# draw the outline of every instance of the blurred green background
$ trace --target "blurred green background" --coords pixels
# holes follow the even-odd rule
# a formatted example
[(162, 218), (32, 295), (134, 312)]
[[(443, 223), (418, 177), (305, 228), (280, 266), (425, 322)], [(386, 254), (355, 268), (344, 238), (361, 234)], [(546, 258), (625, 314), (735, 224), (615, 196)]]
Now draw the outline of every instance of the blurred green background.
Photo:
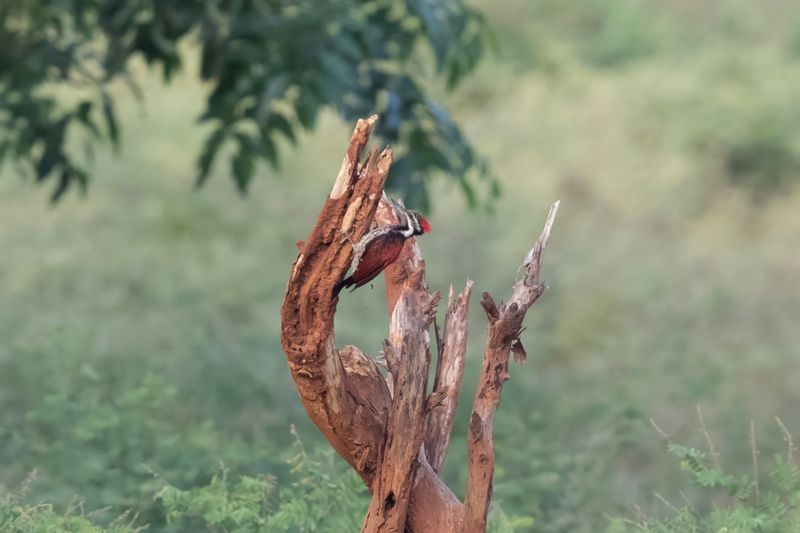
[[(499, 46), (454, 94), (434, 85), (504, 188), (492, 211), (470, 210), (458, 187), (444, 180), (432, 183), (432, 233), (421, 240), (431, 286), (443, 291), (472, 277), (477, 289), (503, 299), (553, 200), (563, 200), (543, 272), (551, 288), (528, 315), (525, 341), (530, 361), (512, 368), (496, 422), (496, 510), (523, 531), (592, 532), (604, 529), (611, 516), (669, 512), (654, 494), (680, 500), (679, 490), (699, 509), (714, 504), (713, 494), (691, 490), (648, 420), (652, 418), (676, 440), (703, 446), (695, 406), (700, 404), (723, 463), (735, 472), (750, 472), (749, 420), (755, 421), (762, 457), (784, 448), (775, 415), (794, 431), (800, 429), (800, 107), (800, 5), (790, 1), (500, 0), (481, 4)], [(327, 447), (303, 412), (280, 349), (278, 312), (297, 239), (305, 239), (337, 170), (352, 127), (330, 113), (296, 147), (284, 146), (280, 171), (261, 165), (245, 199), (231, 186), (226, 165), (217, 165), (205, 189), (193, 190), (195, 154), (207, 131), (195, 124), (207, 93), (189, 66), (168, 85), (141, 66), (145, 100), (139, 102), (121, 87), (117, 96), (125, 136), (118, 156), (98, 151), (87, 196), (69, 195), (53, 208), (44, 191), (6, 167), (0, 181), (0, 485), (11, 491), (36, 469), (26, 497), (64, 507), (79, 499), (111, 516), (132, 508), (153, 531), (182, 530), (165, 522), (163, 504), (152, 496), (167, 483), (186, 489), (206, 484), (222, 461), (234, 473), (291, 479), (292, 423), (307, 449)], [(336, 323), (337, 340), (377, 355), (387, 327), (383, 290), (379, 284), (342, 297)], [(445, 469), (445, 478), (460, 495), (465, 481), (465, 422), (484, 342), (485, 318), (473, 304), (464, 395)]]

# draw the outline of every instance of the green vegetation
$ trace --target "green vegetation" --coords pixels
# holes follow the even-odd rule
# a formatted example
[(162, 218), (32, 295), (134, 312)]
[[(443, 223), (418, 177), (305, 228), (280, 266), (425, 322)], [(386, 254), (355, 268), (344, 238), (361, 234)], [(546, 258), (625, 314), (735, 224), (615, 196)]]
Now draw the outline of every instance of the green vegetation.
[[(455, 182), (431, 180), (433, 232), (421, 242), (434, 288), (473, 277), (477, 287), (503, 299), (551, 201), (563, 200), (544, 274), (552, 287), (530, 315), (524, 338), (530, 362), (512, 368), (496, 423), (497, 467), (494, 514), (496, 531), (595, 533), (611, 526), (636, 531), (643, 515), (651, 531), (687, 531), (658, 496), (690, 514), (698, 531), (791, 531), (798, 491), (770, 478), (790, 462), (770, 464), (769, 458), (785, 450), (781, 432), (771, 427), (775, 415), (798, 434), (800, 267), (798, 165), (800, 158), (800, 9), (795, 2), (634, 2), (501, 0), (485, 10), (501, 48), (451, 95), (433, 82), (428, 90), (444, 101), (477, 149), (487, 157), (504, 190), (491, 213), (469, 210)], [(279, 172), (257, 164), (249, 196), (242, 198), (227, 185), (228, 168), (216, 165), (205, 188), (193, 193), (195, 153), (212, 128), (191, 123), (204, 109), (209, 89), (193, 80), (190, 58), (168, 87), (135, 60), (145, 100), (133, 100), (124, 87), (112, 86), (126, 138), (118, 157), (99, 151), (92, 168), (95, 181), (85, 197), (69, 194), (53, 209), (34, 185), (5, 168), (0, 190), (0, 483), (19, 496), (13, 506), (28, 510), (45, 501), (56, 511), (43, 519), (61, 520), (72, 501), (86, 502), (76, 517), (104, 528), (127, 510), (152, 532), (186, 531), (216, 521), (267, 520), (284, 504), (312, 501), (341, 510), (336, 519), (351, 520), (368, 504), (340, 460), (332, 458), (298, 402), (278, 341), (278, 311), (297, 239), (304, 239), (337, 170), (352, 126), (325, 110), (314, 133), (301, 131), (297, 148), (279, 138), (282, 164)], [(336, 338), (377, 354), (386, 329), (383, 296), (378, 283), (341, 299)], [(650, 426), (650, 417), (683, 447), (672, 452), (706, 449), (694, 412), (700, 403), (724, 468), (708, 470), (710, 457), (697, 459), (709, 476), (721, 475), (712, 488), (691, 483)], [(465, 396), (444, 473), (453, 487), (464, 487), (466, 414), (486, 328), (478, 311), (471, 324)], [(724, 524), (716, 519), (762, 516), (753, 494), (743, 500), (727, 490), (753, 482), (748, 420), (757, 424), (762, 507), (776, 494), (788, 511), (767, 515), (787, 522)], [(298, 485), (306, 476), (286, 462), (294, 456), (292, 423), (314, 459), (320, 487)], [(22, 497), (16, 489), (35, 469), (38, 474)], [(267, 492), (269, 507), (254, 496)]]
[[(178, 522), (182, 531), (197, 530), (205, 525), (214, 530), (237, 532), (275, 532), (314, 531), (334, 533), (345, 531), (357, 531), (360, 527), (368, 494), (362, 481), (342, 461), (335, 460), (331, 449), (311, 456), (298, 441), (294, 446), (294, 456), (289, 459), (293, 482), (277, 488), (274, 479), (268, 477), (258, 478), (244, 476), (234, 483), (228, 480), (226, 470), (215, 476), (207, 486), (190, 490), (182, 490), (168, 485), (158, 495), (166, 508), (168, 522)], [(191, 519), (200, 519), (193, 523)]]
[[(295, 142), (298, 130), (314, 128), (320, 111), (330, 107), (348, 121), (378, 112), (384, 117), (375, 131), (399, 150), (391, 185), (420, 206), (427, 206), (426, 176), (435, 171), (454, 178), (473, 202), (481, 184), (496, 192), (496, 183), (445, 108), (432, 100), (424, 82), (438, 75), (453, 89), (475, 66), (485, 50), (486, 30), (482, 16), (459, 0), (446, 2), (371, 0), (306, 0), (287, 3), (273, 0), (160, 2), (117, 0), (8, 0), (0, 4), (0, 164), (6, 155), (18, 164), (16, 169), (34, 175), (37, 182), (55, 182), (51, 198), (56, 201), (73, 185), (85, 189), (92, 173), (86, 165), (100, 139), (120, 147), (119, 103), (141, 93), (133, 60), (143, 60), (169, 83), (189, 57), (199, 56), (199, 67), (191, 70), (210, 90), (199, 120), (212, 125), (197, 162), (197, 185), (204, 184), (221, 149), (230, 144), (237, 147), (230, 159), (231, 174), (239, 191), (246, 192), (260, 157), (277, 169), (279, 161), (278, 139)], [(131, 93), (122, 101), (111, 88), (114, 83), (127, 85)], [(87, 157), (81, 157), (75, 145), (81, 142)]]
[(672, 512), (668, 518), (651, 518), (640, 515), (636, 521), (617, 519), (610, 524), (607, 533), (641, 532), (658, 533), (724, 532), (728, 533), (773, 532), (792, 532), (800, 530), (800, 471), (795, 459), (796, 449), (791, 436), (779, 420), (788, 448), (785, 454), (775, 454), (766, 476), (759, 476), (759, 453), (755, 440), (755, 433), (751, 433), (751, 450), (753, 454), (752, 475), (744, 474), (736, 477), (723, 471), (711, 440), (707, 433), (709, 453), (697, 449), (670, 442), (668, 448), (670, 453), (680, 461), (681, 469), (689, 474), (692, 484), (716, 496), (715, 507), (708, 509), (697, 509), (688, 501), (679, 508), (661, 497), (663, 502)]

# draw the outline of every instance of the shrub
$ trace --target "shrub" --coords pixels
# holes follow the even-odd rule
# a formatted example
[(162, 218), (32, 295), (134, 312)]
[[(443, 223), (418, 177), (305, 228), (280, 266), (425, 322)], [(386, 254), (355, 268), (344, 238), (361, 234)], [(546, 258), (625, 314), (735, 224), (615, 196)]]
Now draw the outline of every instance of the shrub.
[(368, 501), (368, 494), (363, 483), (343, 461), (337, 459), (331, 450), (307, 452), (298, 437), (294, 445), (294, 455), (289, 461), (293, 481), (279, 487), (274, 477), (268, 476), (256, 477), (244, 476), (232, 481), (224, 468), (205, 486), (185, 491), (171, 485), (166, 486), (156, 495), (164, 504), (168, 521), (179, 525), (181, 530), (197, 531), (204, 526), (214, 531), (219, 530), (233, 532), (304, 532), (309, 531), (334, 533), (359, 530)]
[(688, 503), (680, 507), (675, 506), (662, 497), (657, 495), (673, 514), (665, 518), (653, 518), (641, 515), (634, 520), (614, 519), (607, 529), (607, 533), (622, 533), (630, 531), (654, 533), (788, 533), (800, 531), (800, 470), (794, 457), (795, 449), (791, 436), (779, 419), (788, 448), (785, 454), (776, 454), (767, 470), (768, 476), (760, 475), (760, 470), (754, 432), (752, 424), (750, 439), (753, 461), (753, 473), (735, 475), (723, 469), (718, 460), (711, 441), (704, 429), (709, 445), (709, 452), (672, 442), (668, 444), (668, 452), (679, 460), (681, 470), (687, 473), (692, 485), (710, 493), (714, 497), (715, 505), (707, 509), (699, 509)]

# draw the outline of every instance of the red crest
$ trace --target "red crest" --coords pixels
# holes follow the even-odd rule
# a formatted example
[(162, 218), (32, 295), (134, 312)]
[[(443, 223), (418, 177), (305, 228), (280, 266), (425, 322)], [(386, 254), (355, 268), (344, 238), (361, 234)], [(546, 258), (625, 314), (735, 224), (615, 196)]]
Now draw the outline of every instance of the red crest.
[(419, 222), (420, 226), (425, 233), (428, 233), (432, 231), (432, 229), (429, 223), (423, 216), (419, 215)]

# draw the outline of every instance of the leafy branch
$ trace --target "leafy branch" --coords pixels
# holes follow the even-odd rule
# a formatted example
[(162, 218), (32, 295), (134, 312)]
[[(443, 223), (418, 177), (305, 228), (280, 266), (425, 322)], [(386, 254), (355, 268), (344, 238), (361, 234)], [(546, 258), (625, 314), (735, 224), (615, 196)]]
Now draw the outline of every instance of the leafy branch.
[(196, 184), (205, 184), (220, 154), (230, 152), (230, 172), (239, 191), (246, 192), (254, 176), (257, 159), (279, 167), (281, 139), (295, 144), (300, 130), (312, 130), (322, 109), (331, 108), (348, 122), (376, 112), (383, 117), (375, 131), (399, 153), (390, 184), (412, 204), (425, 209), (429, 203), (426, 186), (432, 175), (443, 174), (458, 182), (473, 206), (498, 192), (498, 184), (448, 112), (431, 99), (425, 87), (427, 64), (452, 89), (475, 67), (485, 50), (488, 32), (482, 15), (459, 0), (447, 2), (372, 0), (304, 0), (288, 3), (266, 0), (200, 2), (196, 0), (173, 2), (110, 0), (74, 0), (63, 2), (13, 0), (0, 4), (0, 161), (12, 159), (21, 173), (32, 174), (38, 182), (55, 182), (51, 200), (56, 201), (71, 187), (87, 188), (89, 157), (77, 157), (71, 138), (80, 138), (88, 154), (99, 140), (119, 147), (122, 132), (110, 83), (121, 79), (141, 96), (130, 64), (137, 56), (162, 73), (165, 84), (184, 66), (183, 45), (200, 54), (199, 78), (211, 86), (206, 106), (199, 120), (212, 127), (198, 155)]

